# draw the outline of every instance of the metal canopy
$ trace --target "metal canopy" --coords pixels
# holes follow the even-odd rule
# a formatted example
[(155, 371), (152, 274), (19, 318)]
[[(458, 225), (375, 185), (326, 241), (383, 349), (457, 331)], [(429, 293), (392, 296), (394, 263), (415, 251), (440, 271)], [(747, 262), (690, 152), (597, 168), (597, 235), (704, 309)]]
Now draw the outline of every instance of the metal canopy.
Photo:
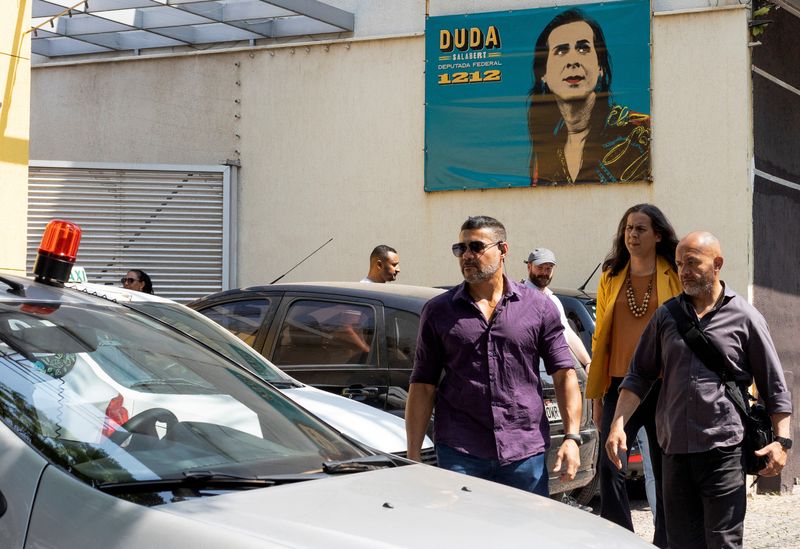
[(353, 32), (355, 15), (317, 0), (89, 0), (80, 3), (76, 0), (32, 0), (32, 52), (49, 57), (106, 52), (193, 45), (344, 32)]

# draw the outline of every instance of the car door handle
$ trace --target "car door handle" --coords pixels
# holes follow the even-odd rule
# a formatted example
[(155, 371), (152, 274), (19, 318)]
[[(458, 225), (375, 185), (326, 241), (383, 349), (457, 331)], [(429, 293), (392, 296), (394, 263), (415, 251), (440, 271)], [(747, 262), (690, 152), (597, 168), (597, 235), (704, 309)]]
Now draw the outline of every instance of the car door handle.
[(5, 498), (2, 492), (0, 492), (0, 517), (2, 517), (5, 513), (7, 509), (7, 503)]
[(379, 387), (366, 386), (351, 386), (342, 390), (342, 396), (354, 399), (357, 398), (370, 398), (377, 397), (380, 393)]

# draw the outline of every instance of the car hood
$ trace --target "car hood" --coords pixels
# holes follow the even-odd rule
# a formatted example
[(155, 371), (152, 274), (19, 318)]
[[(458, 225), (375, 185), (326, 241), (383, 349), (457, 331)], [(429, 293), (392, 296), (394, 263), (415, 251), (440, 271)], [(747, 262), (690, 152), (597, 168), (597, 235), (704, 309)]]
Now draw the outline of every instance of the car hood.
[[(406, 433), (404, 420), (394, 415), (365, 404), (308, 386), (281, 390), (285, 395), (339, 431), (376, 450), (394, 454), (406, 452)], [(422, 448), (432, 448), (434, 443), (426, 436)]]
[(411, 465), (402, 467), (316, 480), (163, 505), (156, 509), (215, 527), (229, 529), (238, 537), (246, 535), (270, 544), (296, 548), (346, 548), (454, 547), (469, 548), (535, 546), (542, 549), (571, 547), (620, 549), (651, 546), (634, 534), (606, 520), (552, 500), (498, 484), (423, 465)]

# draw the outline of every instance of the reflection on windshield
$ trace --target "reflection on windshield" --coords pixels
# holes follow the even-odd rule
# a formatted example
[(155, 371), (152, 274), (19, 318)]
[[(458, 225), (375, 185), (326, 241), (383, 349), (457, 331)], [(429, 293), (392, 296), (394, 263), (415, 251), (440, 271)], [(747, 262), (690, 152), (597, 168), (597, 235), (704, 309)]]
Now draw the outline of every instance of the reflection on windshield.
[[(271, 388), (186, 337), (138, 313), (121, 306), (77, 307), (63, 304), (32, 311), (18, 305), (0, 304), (0, 414), (7, 425), (57, 464), (93, 485), (179, 477), (185, 471), (200, 468), (247, 476), (294, 474), (320, 470), (323, 461), (350, 459), (363, 454)], [(160, 498), (141, 496), (140, 500), (154, 502)]]
[(263, 379), (271, 383), (290, 383), (294, 381), (276, 367), (269, 363), (239, 339), (204, 316), (182, 305), (175, 303), (133, 302), (125, 305), (168, 324), (189, 335), (218, 352), (227, 358), (255, 373)]

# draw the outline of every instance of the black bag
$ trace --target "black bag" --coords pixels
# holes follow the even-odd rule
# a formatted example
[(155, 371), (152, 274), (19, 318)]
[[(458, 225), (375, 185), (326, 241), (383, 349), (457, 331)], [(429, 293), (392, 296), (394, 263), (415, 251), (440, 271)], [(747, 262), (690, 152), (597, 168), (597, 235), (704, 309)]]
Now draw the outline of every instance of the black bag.
[(771, 419), (764, 406), (759, 403), (751, 405), (748, 415), (745, 419), (745, 438), (743, 450), (745, 453), (745, 467), (747, 474), (756, 475), (768, 465), (768, 456), (756, 456), (754, 452), (763, 448), (774, 440), (774, 436)]
[(772, 421), (763, 404), (757, 403), (750, 405), (749, 401), (757, 400), (748, 392), (746, 387), (739, 386), (733, 378), (723, 355), (707, 337), (698, 323), (683, 308), (679, 299), (675, 296), (664, 304), (676, 322), (678, 331), (689, 347), (707, 367), (719, 375), (725, 386), (726, 394), (740, 414), (744, 428), (743, 452), (745, 457), (745, 472), (754, 476), (768, 464), (768, 456), (755, 456), (755, 451), (760, 450), (774, 440)]

